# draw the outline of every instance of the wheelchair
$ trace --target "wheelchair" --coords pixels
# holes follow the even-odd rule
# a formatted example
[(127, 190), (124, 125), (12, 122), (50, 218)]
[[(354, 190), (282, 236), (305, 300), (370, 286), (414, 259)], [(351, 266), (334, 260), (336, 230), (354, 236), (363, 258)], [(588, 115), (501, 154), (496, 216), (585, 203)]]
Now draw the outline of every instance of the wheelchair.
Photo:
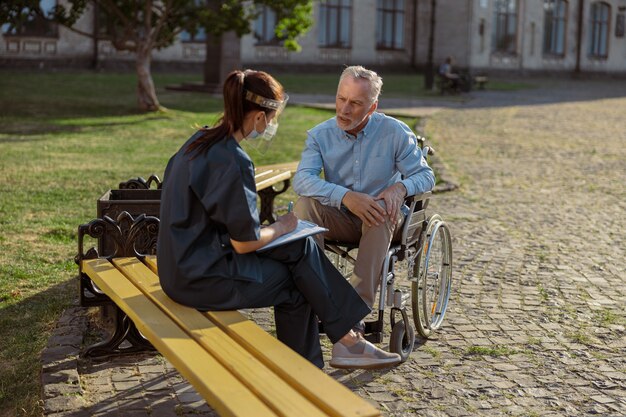
[[(430, 201), (431, 191), (405, 199), (407, 209), (400, 239), (392, 242), (383, 263), (378, 295), (378, 310), (374, 313), (377, 319), (365, 322), (365, 338), (373, 343), (382, 343), (384, 338), (384, 324), (385, 308), (390, 306), (390, 322), (391, 332), (389, 342), (389, 350), (400, 355), (404, 363), (412, 351), (416, 339), (415, 332), (408, 318), (407, 307), (410, 298), (413, 321), (420, 336), (425, 339), (429, 338), (442, 324), (448, 305), (452, 283), (452, 253), (451, 236), (448, 226), (439, 214), (426, 215), (426, 209)], [(330, 258), (341, 273), (349, 280), (356, 259), (351, 251), (358, 249), (358, 244), (325, 240), (325, 249)], [(396, 269), (397, 263), (406, 261), (407, 282), (403, 282)], [(423, 151), (428, 152), (427, 146)]]

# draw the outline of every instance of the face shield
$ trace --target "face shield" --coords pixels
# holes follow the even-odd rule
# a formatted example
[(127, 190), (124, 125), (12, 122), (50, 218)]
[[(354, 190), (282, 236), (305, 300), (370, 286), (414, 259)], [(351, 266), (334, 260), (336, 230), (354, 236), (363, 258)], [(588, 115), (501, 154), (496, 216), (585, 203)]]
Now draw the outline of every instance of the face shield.
[(268, 149), (277, 131), (279, 125), (278, 120), (288, 101), (289, 97), (285, 93), (283, 101), (277, 100), (269, 99), (246, 90), (245, 99), (257, 104), (262, 107), (274, 111), (274, 115), (270, 121), (267, 121), (267, 115), (265, 115), (266, 119), (266, 127), (264, 131), (260, 133), (256, 131), (256, 126), (254, 126), (252, 134), (247, 137), (247, 141), (253, 148), (262, 153)]

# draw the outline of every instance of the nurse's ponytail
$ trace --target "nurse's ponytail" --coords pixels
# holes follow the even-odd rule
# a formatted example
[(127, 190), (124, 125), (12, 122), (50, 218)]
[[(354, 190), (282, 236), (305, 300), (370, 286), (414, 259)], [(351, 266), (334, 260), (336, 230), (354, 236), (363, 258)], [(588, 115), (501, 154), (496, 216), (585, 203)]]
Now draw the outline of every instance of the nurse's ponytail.
[(248, 112), (261, 110), (269, 113), (273, 110), (262, 107), (256, 103), (245, 99), (245, 92), (249, 91), (260, 96), (276, 100), (281, 100), (285, 97), (282, 85), (266, 72), (250, 70), (241, 71), (235, 70), (228, 75), (223, 85), (224, 113), (214, 127), (201, 129), (205, 132), (193, 142), (188, 145), (186, 153), (199, 153), (206, 152), (214, 142), (232, 136), (236, 131), (242, 129), (245, 116)]

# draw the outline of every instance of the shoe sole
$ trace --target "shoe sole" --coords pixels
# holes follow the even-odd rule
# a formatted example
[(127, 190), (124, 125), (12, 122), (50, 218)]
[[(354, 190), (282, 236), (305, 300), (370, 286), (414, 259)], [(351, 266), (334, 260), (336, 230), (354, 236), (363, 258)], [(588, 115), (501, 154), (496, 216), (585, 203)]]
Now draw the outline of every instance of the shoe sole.
[(337, 362), (330, 361), (329, 365), (334, 368), (343, 369), (379, 369), (391, 367), (400, 363), (401, 359), (396, 359), (385, 362), (370, 362), (372, 361), (363, 362), (352, 360)]

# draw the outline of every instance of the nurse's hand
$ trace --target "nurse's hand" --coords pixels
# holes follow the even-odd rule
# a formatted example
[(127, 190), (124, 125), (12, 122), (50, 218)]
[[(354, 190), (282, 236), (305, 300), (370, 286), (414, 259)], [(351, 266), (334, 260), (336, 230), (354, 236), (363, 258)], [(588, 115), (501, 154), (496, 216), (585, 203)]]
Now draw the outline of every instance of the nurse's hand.
[(278, 229), (277, 232), (281, 235), (288, 233), (292, 231), (296, 228), (297, 224), (297, 218), (293, 212), (290, 212), (277, 218), (274, 224)]
[(253, 252), (269, 243), (279, 237), (294, 230), (297, 225), (297, 218), (293, 212), (292, 212), (277, 218), (276, 222), (260, 229), (260, 239), (253, 241), (239, 241), (232, 239), (229, 239), (235, 251), (240, 254)]

